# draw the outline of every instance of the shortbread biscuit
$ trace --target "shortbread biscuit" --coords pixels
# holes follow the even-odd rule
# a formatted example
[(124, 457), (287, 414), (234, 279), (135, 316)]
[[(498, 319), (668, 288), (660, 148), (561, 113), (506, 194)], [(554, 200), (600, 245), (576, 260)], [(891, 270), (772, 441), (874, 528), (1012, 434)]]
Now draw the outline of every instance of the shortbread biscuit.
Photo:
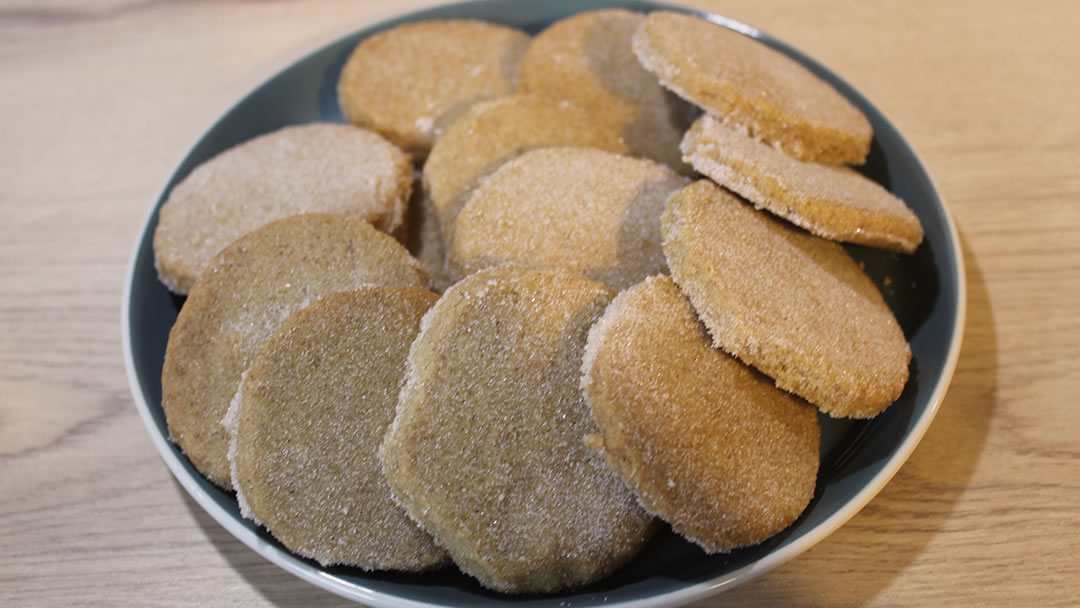
[(262, 343), (225, 418), (230, 437), (231, 478), (244, 516), (263, 524), (287, 549), (325, 565), (347, 565), (369, 570), (423, 570), (446, 561), (446, 553), (393, 501), (377, 451), (395, 414), (409, 347), (419, 329), (421, 317), (439, 297), (435, 293), (416, 287), (395, 288), (371, 286), (327, 295), (287, 318), (278, 330)]
[(174, 187), (160, 210), (154, 237), (155, 262), (162, 282), (176, 293), (185, 294), (222, 248), (237, 238), (273, 220), (302, 213), (334, 213), (366, 220), (387, 233), (396, 229), (401, 222), (412, 184), (412, 166), (409, 157), (382, 137), (370, 131), (340, 124), (314, 124), (284, 128), (255, 138), (223, 152), (200, 165)]
[(675, 282), (689, 298), (717, 345), (774, 379), (777, 386), (805, 398), (833, 417), (873, 418), (899, 397), (907, 380), (911, 351), (895, 318), (872, 281), (838, 243), (814, 236), (750, 206), (710, 181), (702, 179), (671, 196), (662, 218), (664, 249)]
[(581, 360), (587, 331), (614, 294), (606, 287), (568, 272), (506, 266), (475, 274), (451, 287), (423, 319), (421, 330), (410, 351), (406, 379), (395, 418), (381, 451), (388, 480), (400, 502), (435, 538), (460, 568), (489, 588), (508, 593), (549, 592), (581, 586), (605, 576), (637, 554), (652, 533), (652, 521), (620, 478), (606, 466), (601, 455), (585, 446), (582, 438), (597, 431), (579, 386)]
[(531, 151), (504, 165), (477, 188), (456, 220), (448, 260), (448, 272), (453, 281), (479, 270), (510, 262), (571, 270), (620, 290), (650, 275), (667, 271), (661, 244), (659, 219), (668, 196), (689, 181), (658, 162), (585, 148), (546, 148)]
[(220, 423), (260, 343), (275, 331), (286, 317), (326, 293), (354, 288), (366, 284), (426, 287), (426, 271), (395, 240), (361, 220), (326, 214), (307, 214), (277, 220), (242, 237), (224, 249), (191, 290), (169, 335), (162, 373), (162, 404), (171, 436), (201, 473), (221, 487), (230, 487), (226, 432)]
[(650, 14), (633, 38), (633, 48), (644, 67), (659, 76), (661, 83), (685, 99), (737, 126), (752, 136), (778, 146), (787, 153), (801, 160), (835, 164), (864, 162), (872, 139), (872, 127), (861, 111), (828, 84), (793, 59), (744, 34), (694, 16), (666, 11), (659, 11)]
[(630, 148), (632, 154), (654, 159), (683, 173), (690, 172), (678, 152), (679, 139), (697, 113), (697, 109), (666, 91), (659, 83), (657, 77), (644, 69), (637, 60), (631, 47), (631, 38), (645, 19), (643, 14), (620, 9), (607, 9), (584, 12), (555, 22), (536, 36), (522, 61), (520, 91), (559, 100), (566, 100), (585, 109), (597, 120), (607, 121), (617, 129)]
[(647, 510), (671, 524), (674, 530), (711, 552), (723, 552), (764, 541), (796, 521), (813, 496), (818, 468), (820, 431), (815, 407), (773, 386), (770, 380), (719, 349), (714, 348), (686, 298), (668, 277), (653, 277), (620, 293), (590, 330), (584, 358), (582, 388), (601, 433), (589, 441), (602, 451), (608, 464), (632, 487)]
[[(626, 145), (616, 131), (605, 122), (597, 120), (584, 110), (569, 103), (531, 95), (512, 95), (476, 105), (460, 118), (437, 140), (424, 166), (423, 183), (444, 229), (451, 227), (459, 211), (480, 181), (506, 162), (534, 148), (556, 146), (593, 147), (615, 153), (628, 153)], [(443, 241), (449, 242), (449, 229)]]
[(345, 117), (354, 124), (376, 130), (418, 159), (425, 157), (439, 133), (476, 102), (509, 94), (517, 88), (517, 67), (530, 41), (529, 35), (517, 29), (476, 20), (433, 20), (401, 25), (378, 33), (360, 42), (343, 66), (338, 85), (339, 101)]
[(698, 171), (745, 198), (759, 209), (763, 208), (825, 238), (912, 253), (924, 238), (920, 221), (904, 202), (873, 181), (848, 168), (796, 160), (774, 148), (735, 131), (714, 117), (705, 115), (696, 122), (684, 137), (681, 148), (685, 159)]

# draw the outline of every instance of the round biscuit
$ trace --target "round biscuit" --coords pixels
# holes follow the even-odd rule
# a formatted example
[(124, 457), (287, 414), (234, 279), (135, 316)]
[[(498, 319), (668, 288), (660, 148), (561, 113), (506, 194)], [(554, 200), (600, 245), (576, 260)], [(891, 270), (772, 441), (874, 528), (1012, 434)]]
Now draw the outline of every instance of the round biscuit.
[(589, 332), (583, 367), (582, 388), (601, 433), (589, 442), (602, 451), (608, 464), (632, 487), (646, 509), (671, 524), (674, 530), (711, 552), (723, 552), (764, 541), (797, 520), (813, 496), (819, 461), (820, 430), (815, 407), (773, 386), (769, 379), (713, 346), (685, 296), (668, 277), (652, 277), (620, 293)]
[(185, 294), (221, 249), (242, 235), (270, 221), (302, 213), (333, 213), (364, 219), (386, 233), (395, 230), (401, 223), (412, 185), (412, 165), (408, 156), (376, 133), (346, 125), (319, 123), (285, 128), (248, 140), (202, 163), (172, 189), (161, 208), (153, 240), (156, 264), (161, 281), (176, 293)]
[(681, 147), (685, 158), (695, 169), (754, 204), (824, 238), (911, 253), (917, 248), (923, 237), (921, 223), (904, 202), (873, 181), (846, 167), (800, 161), (732, 129), (714, 117), (706, 115), (697, 121), (685, 135)]
[(198, 471), (223, 488), (230, 485), (226, 432), (220, 423), (258, 347), (291, 313), (327, 293), (371, 284), (424, 287), (428, 281), (426, 271), (395, 240), (361, 220), (326, 214), (305, 214), (274, 221), (238, 239), (223, 250), (191, 290), (169, 334), (162, 372), (162, 404), (171, 440), (178, 444)]
[(679, 139), (697, 113), (696, 108), (666, 91), (655, 76), (644, 69), (636, 58), (631, 46), (631, 38), (645, 19), (643, 14), (622, 9), (604, 9), (583, 12), (555, 22), (536, 36), (526, 52), (520, 68), (520, 92), (568, 101), (586, 110), (595, 120), (608, 122), (620, 133), (633, 154), (653, 159), (686, 174), (692, 171), (682, 161), (678, 151)]
[(432, 20), (401, 25), (378, 33), (360, 42), (347, 60), (340, 75), (338, 86), (339, 102), (345, 116), (351, 123), (373, 129), (382, 134), (418, 159), (425, 157), (439, 134), (475, 102), (510, 94), (517, 86), (517, 68), (530, 40), (528, 35), (517, 29), (476, 20)]
[(504, 165), (477, 188), (457, 218), (448, 255), (448, 274), (456, 281), (476, 271), (509, 262), (571, 270), (620, 290), (650, 275), (667, 271), (661, 244), (659, 219), (668, 196), (689, 181), (660, 163), (587, 148), (542, 148), (527, 153)]
[[(569, 103), (531, 95), (513, 95), (475, 105), (436, 140), (423, 169), (423, 184), (444, 228), (451, 227), (459, 211), (480, 181), (506, 162), (534, 148), (554, 146), (593, 147), (615, 153), (627, 153), (627, 147), (615, 130), (605, 123), (596, 121), (588, 112)], [(449, 242), (448, 229), (444, 242)]]
[(651, 12), (633, 38), (633, 49), (644, 67), (657, 75), (664, 86), (708, 112), (735, 124), (753, 136), (778, 146), (797, 159), (833, 164), (865, 162), (873, 135), (870, 123), (856, 107), (828, 84), (793, 59), (746, 35), (695, 16), (667, 11)]
[(578, 384), (587, 330), (614, 295), (608, 288), (569, 272), (506, 266), (474, 274), (450, 288), (423, 319), (421, 330), (409, 353), (407, 375), (395, 419), (381, 449), (386, 475), (399, 501), (435, 538), (461, 569), (492, 589), (507, 593), (550, 592), (581, 586), (607, 575), (638, 552), (653, 532), (652, 519), (637, 503), (631, 491), (582, 440), (596, 429)]
[(708, 180), (699, 180), (670, 197), (662, 218), (664, 249), (674, 280), (689, 299), (717, 345), (775, 380), (777, 386), (803, 397), (833, 417), (867, 418), (877, 415), (899, 397), (907, 380), (911, 351), (899, 325), (873, 282), (839, 244), (813, 235), (754, 208)]
[(230, 435), (229, 456), (232, 480), (243, 515), (263, 524), (287, 548), (324, 566), (347, 565), (369, 570), (422, 570), (441, 564), (448, 557), (418, 525), (394, 502), (377, 453), (386, 431), (394, 417), (409, 347), (418, 331), (421, 318), (439, 297), (426, 289), (369, 286), (350, 291), (331, 293), (291, 315), (259, 348), (224, 419)]

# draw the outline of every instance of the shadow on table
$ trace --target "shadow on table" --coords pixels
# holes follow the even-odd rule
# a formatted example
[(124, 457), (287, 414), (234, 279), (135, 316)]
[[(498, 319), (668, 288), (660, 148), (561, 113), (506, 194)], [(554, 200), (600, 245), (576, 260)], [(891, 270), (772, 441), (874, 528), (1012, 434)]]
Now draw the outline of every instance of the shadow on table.
[(993, 413), (997, 383), (997, 342), (994, 319), (984, 278), (966, 239), (961, 235), (960, 242), (966, 268), (967, 312), (962, 349), (952, 383), (934, 422), (913, 454), (889, 484), (861, 512), (821, 544), (781, 568), (707, 602), (709, 606), (833, 605), (842, 598), (846, 606), (868, 603), (891, 584), (945, 526), (972, 477), (984, 447)]
[(240, 542), (213, 519), (188, 494), (179, 483), (174, 481), (176, 491), (207, 538), (235, 571), (239, 574), (267, 601), (281, 608), (355, 608), (357, 604), (339, 597), (287, 573)]

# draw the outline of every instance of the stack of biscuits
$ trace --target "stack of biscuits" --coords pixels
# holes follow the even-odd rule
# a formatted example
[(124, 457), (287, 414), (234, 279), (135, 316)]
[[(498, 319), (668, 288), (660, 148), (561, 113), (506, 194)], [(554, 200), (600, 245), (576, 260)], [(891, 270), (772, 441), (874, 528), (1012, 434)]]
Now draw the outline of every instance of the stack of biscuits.
[(818, 415), (870, 419), (897, 400), (907, 381), (911, 350), (877, 288), (838, 242), (913, 252), (923, 238), (920, 223), (903, 201), (850, 168), (865, 161), (874, 134), (859, 109), (798, 63), (750, 37), (689, 14), (612, 9), (579, 13), (531, 36), (514, 28), (473, 20), (427, 21), (394, 26), (360, 42), (341, 71), (338, 96), (347, 124), (294, 125), (247, 141), (203, 163), (174, 188), (161, 209), (153, 243), (161, 282), (186, 298), (169, 338), (162, 375), (162, 402), (171, 438), (210, 482), (235, 491), (242, 515), (263, 524), (288, 550), (322, 564), (420, 572), (452, 563), (488, 588), (507, 593), (551, 593), (594, 583), (636, 556), (662, 523), (712, 554), (762, 542), (798, 520), (815, 493), (821, 434)]

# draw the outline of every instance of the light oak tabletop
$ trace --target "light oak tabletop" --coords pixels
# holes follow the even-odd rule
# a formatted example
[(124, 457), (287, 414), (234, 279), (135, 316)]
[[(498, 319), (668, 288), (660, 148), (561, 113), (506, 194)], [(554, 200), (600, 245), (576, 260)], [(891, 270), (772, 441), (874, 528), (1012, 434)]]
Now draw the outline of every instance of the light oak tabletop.
[[(363, 25), (430, 3), (423, 0), (170, 2), (155, 0), (3, 0), (0, 4), (0, 606), (143, 605), (340, 606), (349, 603), (291, 576), (236, 541), (201, 510), (172, 477), (151, 443), (128, 390), (121, 353), (120, 312), (125, 271), (135, 238), (158, 191), (191, 144), (239, 97), (293, 59)], [(784, 566), (696, 606), (1065, 606), (1080, 603), (1080, 362), (1080, 35), (1080, 3), (1063, 1), (1010, 2), (727, 0), (690, 3), (755, 25), (818, 59), (853, 84), (891, 119), (925, 161), (958, 224), (967, 276), (967, 317), (958, 369), (936, 419), (908, 462), (867, 507), (826, 540)]]

